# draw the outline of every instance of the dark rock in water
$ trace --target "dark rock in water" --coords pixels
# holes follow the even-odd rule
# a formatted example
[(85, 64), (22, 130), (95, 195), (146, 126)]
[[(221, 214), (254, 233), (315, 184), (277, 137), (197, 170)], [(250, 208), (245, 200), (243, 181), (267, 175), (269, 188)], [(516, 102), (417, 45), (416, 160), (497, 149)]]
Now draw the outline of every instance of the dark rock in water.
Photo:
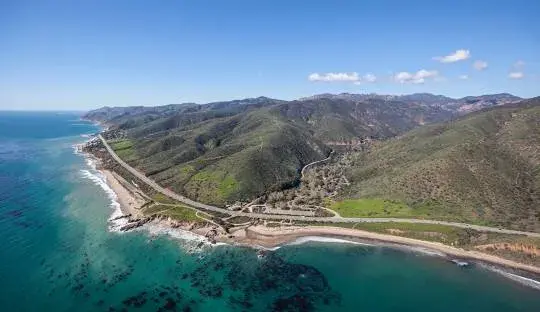
[(184, 306), (182, 310), (184, 312), (191, 312), (192, 310), (190, 306)]
[(82, 284), (78, 284), (74, 286), (73, 285), (72, 290), (77, 292), (81, 291), (84, 287), (84, 285)]
[(272, 306), (271, 311), (294, 311), (303, 312), (314, 311), (314, 306), (310, 299), (302, 295), (297, 294), (290, 297), (285, 298), (281, 298), (275, 301)]
[(167, 300), (164, 306), (162, 307), (163, 311), (166, 311), (175, 310), (176, 306), (176, 302), (171, 298), (167, 298)]
[(144, 291), (140, 293), (130, 297), (122, 301), (123, 304), (127, 306), (134, 307), (138, 308), (146, 304), (147, 300), (146, 295), (147, 297), (147, 292)]
[(9, 210), (11, 211), (7, 211), (5, 214), (8, 216), (17, 218), (22, 216), (23, 214), (24, 213), (20, 210)]
[(154, 217), (145, 217), (147, 218), (139, 219), (140, 218), (134, 219), (129, 219), (128, 221), (129, 223), (121, 227), (120, 226), (120, 231), (127, 231), (140, 227), (149, 222), (154, 219), (152, 218)]
[(32, 225), (29, 222), (19, 221), (15, 222), (14, 223), (14, 224), (22, 228), (28, 228)]
[(199, 288), (199, 293), (204, 296), (213, 298), (217, 298), (221, 297), (223, 293), (223, 289), (221, 286), (205, 285), (206, 286), (200, 289)]
[(253, 304), (248, 300), (245, 299), (247, 298), (241, 299), (235, 298), (234, 296), (230, 296), (229, 299), (229, 305), (234, 306), (239, 306), (246, 309), (249, 309), (253, 307)]
[(131, 214), (126, 214), (128, 215), (123, 215), (110, 219), (110, 221), (113, 221), (125, 218), (129, 218), (133, 215)]

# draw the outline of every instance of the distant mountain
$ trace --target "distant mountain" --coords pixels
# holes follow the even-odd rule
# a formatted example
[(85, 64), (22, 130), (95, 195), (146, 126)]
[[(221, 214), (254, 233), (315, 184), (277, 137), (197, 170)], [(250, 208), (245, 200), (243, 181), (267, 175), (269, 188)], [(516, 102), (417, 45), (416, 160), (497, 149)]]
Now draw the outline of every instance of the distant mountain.
[(522, 98), (506, 93), (500, 93), (502, 94), (497, 94), (477, 96), (470, 96), (459, 99), (455, 105), (451, 107), (456, 109), (460, 113), (465, 113), (479, 110), (485, 108), (508, 104), (509, 103), (514, 103), (523, 100)]
[(118, 125), (128, 121), (131, 127), (134, 121), (139, 122), (148, 122), (160, 118), (180, 114), (191, 114), (198, 113), (210, 110), (225, 110), (229, 109), (233, 111), (238, 111), (257, 106), (262, 106), (284, 102), (284, 101), (263, 97), (251, 98), (238, 100), (215, 102), (201, 105), (194, 103), (172, 104), (160, 106), (140, 106), (118, 107), (104, 107), (87, 112), (84, 117), (90, 120), (112, 123)]
[(313, 100), (324, 99), (345, 100), (350, 101), (363, 101), (372, 99), (387, 100), (393, 100), (398, 97), (394, 95), (381, 95), (373, 93), (369, 94), (362, 94), (342, 93), (338, 94), (325, 93), (306, 97), (300, 98), (299, 101)]
[[(341, 198), (376, 198), (401, 202), (412, 208), (412, 216), (442, 219), (459, 219), (472, 223), (488, 223), (516, 229), (536, 231), (540, 230), (540, 97), (520, 102), (484, 109), (453, 121), (429, 125), (415, 129), (401, 136), (374, 146), (368, 153), (362, 152), (354, 155), (352, 164), (346, 169), (351, 185), (341, 194)], [(467, 98), (467, 100), (482, 101), (505, 99), (512, 101), (514, 97), (506, 95)]]
[(348, 93), (334, 94), (326, 93), (302, 98), (299, 100), (322, 99), (340, 99), (350, 101), (363, 101), (373, 99), (388, 101), (399, 101), (408, 103), (412, 103), (420, 105), (437, 106), (452, 113), (461, 114), (467, 113), (489, 107), (497, 106), (520, 101), (522, 98), (506, 93), (477, 96), (470, 96), (458, 99), (451, 98), (441, 95), (436, 95), (428, 93), (418, 93), (407, 95), (392, 95), (368, 94), (352, 94)]

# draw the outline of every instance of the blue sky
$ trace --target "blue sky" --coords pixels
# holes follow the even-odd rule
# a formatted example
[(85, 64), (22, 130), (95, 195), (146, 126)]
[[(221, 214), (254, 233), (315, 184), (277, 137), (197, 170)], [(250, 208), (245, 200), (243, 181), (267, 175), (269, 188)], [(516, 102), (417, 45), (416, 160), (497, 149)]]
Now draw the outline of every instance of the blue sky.
[(0, 0), (0, 109), (86, 109), (109, 105), (157, 105), (186, 102), (204, 102), (261, 96), (290, 99), (326, 92), (378, 93), (393, 94), (429, 92), (456, 97), (489, 93), (509, 92), (524, 97), (540, 96), (540, 24), (538, 20), (540, 1), (380, 1), (234, 1), (158, 1), (116, 0), (46, 1)]

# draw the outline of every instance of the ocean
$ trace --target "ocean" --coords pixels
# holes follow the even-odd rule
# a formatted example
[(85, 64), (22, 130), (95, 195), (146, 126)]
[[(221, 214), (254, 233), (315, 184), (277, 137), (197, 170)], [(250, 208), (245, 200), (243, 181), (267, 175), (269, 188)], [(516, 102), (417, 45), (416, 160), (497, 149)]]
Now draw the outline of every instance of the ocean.
[(81, 120), (76, 113), (0, 112), (0, 311), (540, 311), (540, 291), (511, 280), (482, 266), (459, 267), (439, 257), (418, 251), (408, 251), (373, 245), (351, 244), (340, 241), (306, 241), (269, 251), (265, 257), (259, 258), (255, 249), (235, 246), (201, 244), (202, 239), (178, 231), (169, 236), (165, 230), (156, 227), (125, 233), (111, 232), (108, 220), (118, 207), (114, 195), (89, 161), (75, 151), (74, 145), (87, 140), (87, 135), (99, 130), (95, 125)]

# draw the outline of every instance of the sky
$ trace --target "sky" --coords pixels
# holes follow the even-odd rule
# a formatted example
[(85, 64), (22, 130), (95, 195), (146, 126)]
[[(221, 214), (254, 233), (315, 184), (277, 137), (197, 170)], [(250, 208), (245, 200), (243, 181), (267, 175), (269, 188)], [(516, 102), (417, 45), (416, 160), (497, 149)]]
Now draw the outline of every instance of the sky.
[(48, 1), (0, 0), (0, 110), (85, 110), (103, 106), (154, 105), (189, 102), (199, 103), (262, 96), (288, 100), (320, 93), (367, 93), (400, 94), (427, 92), (455, 97), (506, 92), (525, 97), (540, 96), (540, 0), (413, 1), (365, 1), (217, 0), (170, 1), (110, 0)]

